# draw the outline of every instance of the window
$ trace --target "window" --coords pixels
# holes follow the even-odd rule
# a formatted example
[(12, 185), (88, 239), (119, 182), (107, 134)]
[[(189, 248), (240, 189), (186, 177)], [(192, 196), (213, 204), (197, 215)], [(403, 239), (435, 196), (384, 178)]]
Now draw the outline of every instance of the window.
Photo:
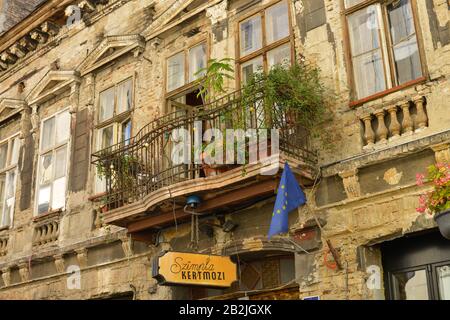
[(350, 54), (352, 61), (354, 82), (356, 98), (361, 99), (421, 78), (423, 74), (416, 32), (415, 22), (411, 0), (389, 1), (385, 4), (369, 2), (364, 0), (346, 0), (345, 2), (350, 43)]
[(17, 171), (17, 167), (19, 155), (20, 145), (18, 136), (16, 136), (5, 140), (0, 143), (0, 228), (3, 228), (11, 226), (14, 214)]
[(37, 213), (41, 214), (58, 210), (64, 210), (66, 198), (67, 174), (67, 163), (69, 156), (69, 145), (71, 122), (71, 117), (69, 111), (65, 110), (41, 122), (41, 137), (39, 151), (38, 176), (37, 191)]
[(178, 53), (172, 56), (167, 59), (167, 92), (170, 92), (182, 87), (193, 82), (199, 78), (202, 74), (197, 74), (199, 71), (207, 66), (207, 46), (205, 41), (188, 49)]
[(227, 295), (227, 299), (234, 299), (251, 294), (252, 299), (258, 298), (258, 293), (263, 294), (268, 292), (276, 288), (282, 288), (289, 292), (289, 288), (297, 286), (294, 282), (295, 278), (295, 260), (293, 254), (269, 256), (255, 258), (240, 256), (238, 261), (239, 265), (238, 272), (238, 281), (233, 283), (231, 287), (226, 289), (214, 289), (192, 288), (192, 299), (200, 299), (208, 297), (216, 297)]
[[(97, 140), (96, 147), (97, 151), (105, 149), (121, 142), (128, 143), (130, 138), (131, 138), (132, 128), (129, 112), (133, 107), (133, 83), (132, 79), (128, 79), (111, 88), (108, 89), (100, 93), (99, 100), (99, 124), (97, 127)], [(97, 175), (95, 185), (95, 193), (102, 193), (106, 191), (106, 182)]]
[(386, 298), (394, 300), (450, 300), (450, 243), (436, 230), (418, 233), (381, 244), (381, 251), (386, 293)]
[(290, 38), (291, 33), (288, 3), (286, 1), (282, 1), (265, 8), (258, 13), (250, 17), (245, 19), (239, 23), (239, 34), (240, 56), (239, 60), (242, 84), (246, 83), (253, 73), (260, 71), (266, 71), (276, 64), (290, 64), (292, 58)]

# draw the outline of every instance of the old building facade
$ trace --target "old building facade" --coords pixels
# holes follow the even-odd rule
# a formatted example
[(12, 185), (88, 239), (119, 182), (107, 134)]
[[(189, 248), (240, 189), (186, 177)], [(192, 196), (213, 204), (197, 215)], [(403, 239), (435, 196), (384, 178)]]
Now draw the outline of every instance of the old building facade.
[[(322, 299), (394, 299), (413, 298), (450, 299), (450, 244), (440, 236), (433, 219), (417, 213), (418, 195), (430, 186), (416, 187), (415, 176), (432, 163), (450, 161), (450, 117), (446, 109), (450, 96), (450, 3), (445, 0), (169, 0), (53, 0), (29, 2), (2, 0), (0, 9), (0, 299), (95, 299), (118, 298), (151, 299), (300, 299), (317, 295)], [(232, 110), (240, 102), (237, 90), (258, 67), (268, 70), (274, 63), (304, 59), (320, 67), (324, 85), (334, 93), (332, 120), (325, 129), (334, 133), (329, 148), (312, 138), (307, 141), (293, 128), (280, 141), (280, 165), (288, 160), (308, 198), (308, 204), (290, 215), (288, 236), (267, 239), (280, 173), (270, 176), (260, 174), (267, 164), (262, 162), (208, 175), (199, 165), (175, 166), (170, 160), (172, 129), (183, 127), (195, 133), (195, 119), (223, 126), (218, 110)], [(192, 251), (229, 256), (238, 264), (238, 282), (226, 290), (184, 286), (162, 286), (152, 277), (153, 259), (165, 250)], [(230, 94), (219, 100), (204, 104), (198, 96), (197, 73), (211, 59), (234, 58), (235, 79), (226, 82)], [(184, 205), (191, 194), (201, 197), (199, 225)], [(108, 163), (109, 178), (102, 177), (97, 163)], [(337, 251), (338, 264), (327, 243)]]

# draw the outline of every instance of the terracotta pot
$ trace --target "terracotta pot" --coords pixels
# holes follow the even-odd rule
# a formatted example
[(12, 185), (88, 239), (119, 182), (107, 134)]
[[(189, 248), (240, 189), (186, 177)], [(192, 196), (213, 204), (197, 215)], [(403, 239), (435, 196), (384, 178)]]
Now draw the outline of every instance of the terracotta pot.
[(450, 240), (450, 209), (439, 213), (434, 214), (434, 219), (438, 225), (441, 235), (445, 238)]

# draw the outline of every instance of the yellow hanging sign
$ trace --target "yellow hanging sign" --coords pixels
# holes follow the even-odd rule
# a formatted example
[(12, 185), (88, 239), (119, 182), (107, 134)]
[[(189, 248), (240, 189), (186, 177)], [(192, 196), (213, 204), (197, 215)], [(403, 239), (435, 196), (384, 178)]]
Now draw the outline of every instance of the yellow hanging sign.
[(167, 252), (153, 261), (153, 277), (158, 280), (161, 285), (180, 285), (201, 286), (223, 288), (230, 287), (233, 282), (237, 281), (237, 265), (227, 256), (223, 256), (199, 254), (176, 252)]

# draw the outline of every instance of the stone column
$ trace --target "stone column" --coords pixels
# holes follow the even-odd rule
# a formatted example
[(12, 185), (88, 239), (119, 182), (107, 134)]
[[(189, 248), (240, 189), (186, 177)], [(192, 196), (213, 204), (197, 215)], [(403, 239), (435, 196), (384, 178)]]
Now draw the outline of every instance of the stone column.
[(421, 96), (414, 99), (414, 102), (416, 106), (417, 110), (416, 123), (416, 128), (417, 126), (419, 130), (425, 128), (427, 125), (428, 120), (424, 107), (424, 97)]
[(362, 118), (365, 126), (365, 134), (364, 136), (366, 140), (368, 146), (372, 146), (374, 144), (375, 140), (375, 134), (372, 128), (371, 121), (372, 118), (371, 115), (368, 115)]
[(387, 142), (388, 130), (385, 124), (384, 115), (385, 115), (384, 110), (382, 110), (375, 113), (376, 118), (377, 116), (378, 124), (378, 128), (377, 130), (378, 138), (381, 143), (385, 143)]
[(410, 114), (409, 107), (409, 102), (406, 102), (401, 105), (401, 106), (403, 113), (403, 124), (402, 122), (403, 132), (405, 134), (411, 134), (413, 130), (413, 122)]
[(397, 113), (397, 107), (398, 106), (394, 105), (390, 107), (389, 106), (388, 110), (390, 117), (391, 120), (389, 129), (391, 133), (392, 137), (390, 138), (394, 139), (399, 137), (401, 132), (401, 126), (398, 120)]
[(339, 173), (339, 175), (343, 180), (343, 182), (344, 188), (349, 199), (357, 198), (361, 196), (360, 186), (358, 176), (358, 169), (353, 169), (351, 170), (350, 170)]

